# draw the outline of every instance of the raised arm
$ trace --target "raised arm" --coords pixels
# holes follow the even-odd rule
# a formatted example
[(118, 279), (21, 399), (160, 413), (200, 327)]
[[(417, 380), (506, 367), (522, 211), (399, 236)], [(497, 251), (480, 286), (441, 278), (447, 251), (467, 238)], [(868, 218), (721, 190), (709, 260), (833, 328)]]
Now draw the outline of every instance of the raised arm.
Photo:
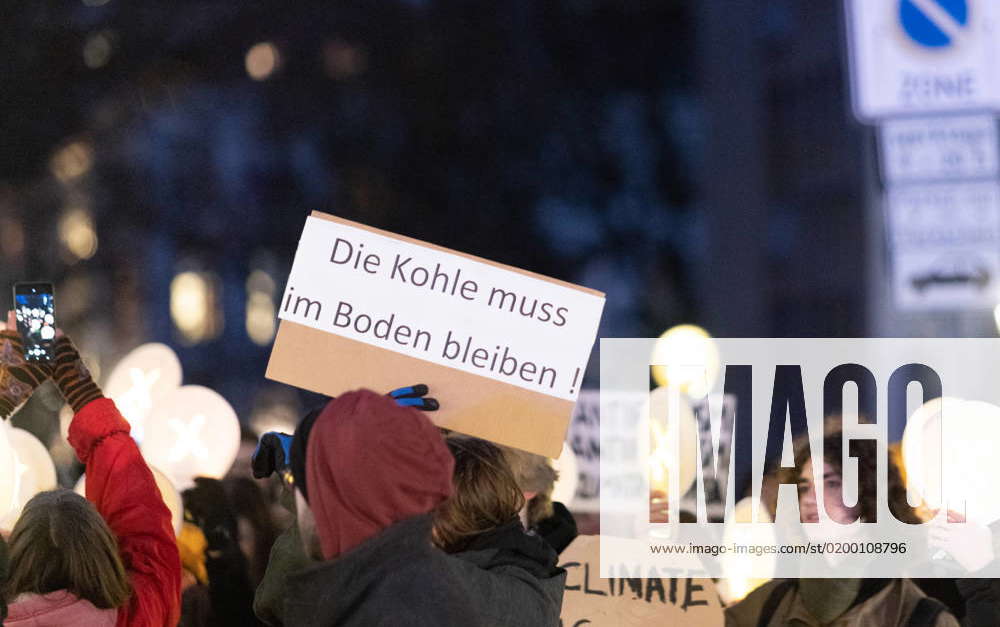
[(161, 627), (165, 625), (176, 625), (179, 618), (181, 569), (178, 549), (171, 523), (171, 514), (161, 498), (152, 473), (129, 434), (130, 426), (110, 399), (104, 398), (67, 337), (57, 340), (53, 378), (75, 414), (69, 428), (69, 441), (86, 467), (86, 496), (94, 504), (117, 538), (120, 554), (129, 577), (133, 592), (128, 605), (119, 610), (118, 625)]

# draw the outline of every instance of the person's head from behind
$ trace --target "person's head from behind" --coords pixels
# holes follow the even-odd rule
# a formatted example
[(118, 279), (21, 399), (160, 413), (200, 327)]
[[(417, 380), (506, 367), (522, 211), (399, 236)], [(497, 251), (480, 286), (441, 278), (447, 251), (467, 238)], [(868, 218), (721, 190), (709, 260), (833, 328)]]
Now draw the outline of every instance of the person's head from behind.
[(70, 490), (55, 490), (39, 493), (27, 502), (9, 537), (9, 576), (4, 588), (5, 598), (10, 602), (23, 593), (44, 594), (65, 589), (101, 609), (117, 608), (125, 604), (131, 593), (126, 573), (119, 555), (116, 539), (107, 524), (89, 501)]
[(524, 497), (509, 466), (503, 451), (497, 446), (487, 441), (467, 436), (453, 435), (446, 439), (446, 443), (455, 460), (452, 496), (440, 506), (435, 513), (433, 538), (436, 545), (444, 551), (452, 553), (464, 550), (472, 539), (516, 520), (524, 504)]
[(332, 559), (353, 548), (396, 522), (431, 512), (451, 494), (451, 481), (454, 462), (437, 429), (423, 413), (413, 408), (399, 406), (390, 398), (364, 389), (344, 394), (328, 402), (322, 409), (306, 416), (296, 430), (290, 452), (299, 527), (307, 553), (315, 559)]
[(534, 527), (541, 521), (551, 517), (553, 513), (553, 506), (551, 497), (558, 475), (557, 471), (553, 468), (549, 459), (543, 456), (508, 447), (501, 447), (515, 479), (524, 497), (526, 505), (524, 512), (523, 521), (528, 528)]

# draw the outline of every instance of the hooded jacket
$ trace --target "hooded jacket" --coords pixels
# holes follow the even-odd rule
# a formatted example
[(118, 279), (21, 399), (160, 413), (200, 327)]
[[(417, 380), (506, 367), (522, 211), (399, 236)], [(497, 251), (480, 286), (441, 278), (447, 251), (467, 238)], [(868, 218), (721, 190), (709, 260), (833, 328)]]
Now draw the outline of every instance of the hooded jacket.
[(314, 517), (324, 559), (332, 559), (352, 549), (397, 522), (429, 512), (450, 496), (454, 461), (436, 427), (419, 410), (399, 406), (390, 398), (367, 389), (344, 394), (328, 402), (309, 430), (306, 454), (307, 501)]
[(432, 546), (430, 512), (450, 495), (454, 461), (437, 430), (419, 410), (400, 407), (391, 399), (367, 390), (358, 390), (331, 400), (308, 429), (308, 441), (292, 448), (306, 451), (305, 468), (308, 500), (324, 561), (287, 578), (284, 611), (286, 625), (378, 626), (382, 625), (475, 626), (454, 582), (443, 575), (446, 556)]
[[(269, 625), (340, 625), (332, 617), (344, 620), (345, 626), (377, 620), (360, 613), (348, 622), (338, 609), (338, 599), (359, 610), (372, 609), (387, 622), (397, 612), (404, 612), (403, 624), (411, 624), (410, 607), (414, 601), (398, 602), (410, 592), (396, 593), (393, 588), (413, 587), (418, 603), (428, 602), (450, 611), (426, 624), (543, 627), (558, 625), (566, 576), (565, 570), (556, 567), (554, 553), (536, 537), (511, 527), (478, 537), (462, 552), (448, 556), (430, 545), (431, 517), (426, 516), (399, 523), (371, 541), (331, 562), (309, 565), (295, 523), (280, 537), (273, 548), (266, 575), (257, 590), (254, 606), (256, 616)], [(368, 589), (380, 590), (380, 597), (364, 597)], [(406, 556), (400, 565), (390, 558), (394, 553)], [(428, 594), (423, 585), (428, 581), (438, 582)], [(449, 597), (446, 604), (441, 595)]]
[(491, 624), (479, 619), (477, 610), (466, 596), (468, 582), (461, 580), (462, 568), (456, 569), (451, 558), (433, 546), (430, 539), (432, 521), (430, 515), (422, 515), (393, 525), (380, 534), (331, 561), (322, 562), (287, 577), (284, 607), (285, 625), (300, 627), (393, 627), (401, 625), (416, 627), (485, 627)]
[(452, 555), (455, 561), (449, 563), (449, 567), (463, 581), (483, 623), (492, 627), (558, 627), (567, 572), (557, 566), (557, 554), (541, 537), (524, 531), (518, 519), (507, 525), (475, 537), (463, 551)]
[(480, 537), (464, 552), (448, 556), (430, 543), (432, 517), (425, 514), (394, 525), (384, 532), (334, 560), (320, 563), (287, 577), (284, 610), (284, 624), (305, 627), (385, 627), (401, 625), (420, 627), (558, 627), (566, 572), (556, 567), (556, 555), (542, 540), (510, 525)]

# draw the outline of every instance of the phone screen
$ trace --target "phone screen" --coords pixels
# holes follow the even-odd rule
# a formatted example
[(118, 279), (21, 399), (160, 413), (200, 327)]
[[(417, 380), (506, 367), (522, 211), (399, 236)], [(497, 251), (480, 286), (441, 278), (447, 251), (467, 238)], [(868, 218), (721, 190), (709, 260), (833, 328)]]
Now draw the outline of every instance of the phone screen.
[(30, 361), (54, 361), (53, 344), (56, 331), (53, 288), (51, 283), (19, 283), (14, 286), (15, 311), (18, 330), (23, 339), (26, 359)]

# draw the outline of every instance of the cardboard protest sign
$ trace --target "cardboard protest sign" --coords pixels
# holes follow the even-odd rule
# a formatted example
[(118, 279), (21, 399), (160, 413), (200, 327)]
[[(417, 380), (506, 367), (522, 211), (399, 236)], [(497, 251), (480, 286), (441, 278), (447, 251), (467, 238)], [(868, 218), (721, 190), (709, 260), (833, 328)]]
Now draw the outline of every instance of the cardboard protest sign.
[(712, 579), (673, 578), (600, 578), (599, 559), (599, 536), (580, 536), (560, 555), (560, 566), (568, 571), (561, 613), (561, 627), (576, 627), (584, 625), (591, 627), (659, 627), (663, 625), (687, 625), (701, 627), (722, 627), (724, 623), (723, 608)]
[(600, 470), (600, 399), (598, 390), (583, 390), (577, 399), (567, 437), (568, 442), (576, 456), (578, 480), (574, 497), (571, 503), (567, 504), (573, 512), (598, 512), (600, 503), (599, 498)]
[(383, 392), (410, 383), (427, 383), (443, 408), (428, 415), (437, 425), (551, 457), (558, 457), (594, 340), (605, 298), (599, 292), (316, 212), (307, 219), (279, 310), (280, 323), (266, 377), (331, 396), (363, 386)]

